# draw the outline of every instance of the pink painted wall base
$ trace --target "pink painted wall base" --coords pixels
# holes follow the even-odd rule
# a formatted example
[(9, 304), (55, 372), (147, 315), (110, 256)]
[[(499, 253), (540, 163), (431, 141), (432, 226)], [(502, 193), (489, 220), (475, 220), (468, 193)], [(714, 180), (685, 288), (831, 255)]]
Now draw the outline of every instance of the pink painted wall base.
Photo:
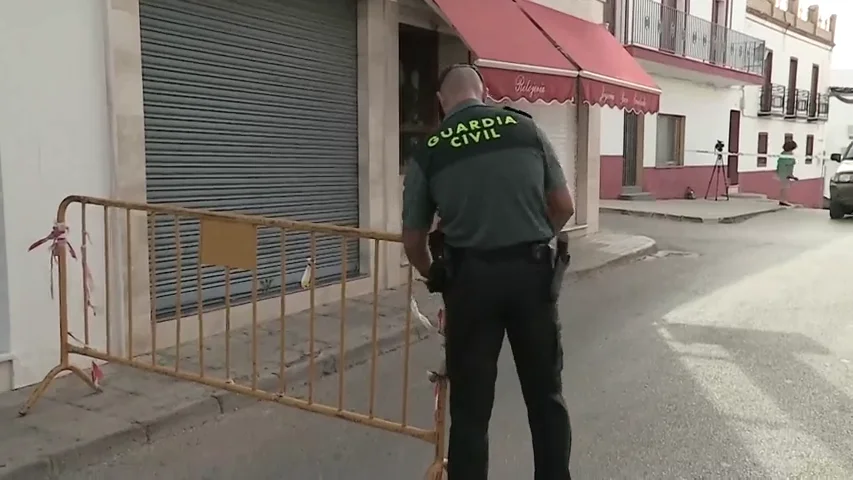
[(622, 191), (622, 182), (623, 156), (606, 156), (602, 155), (600, 158), (600, 199), (617, 199)]
[[(643, 168), (643, 190), (650, 193), (657, 199), (683, 199), (688, 187), (692, 188), (697, 198), (703, 198), (709, 187), (713, 166), (705, 165), (701, 166), (657, 167)], [(617, 199), (622, 192), (622, 168), (623, 158), (619, 156), (601, 156), (600, 199)], [(739, 191), (745, 193), (756, 193), (765, 195), (771, 199), (779, 199), (779, 184), (774, 171), (739, 172)], [(789, 194), (789, 201), (810, 208), (821, 208), (823, 204), (823, 178), (812, 178), (793, 182)], [(722, 178), (719, 183), (713, 181), (708, 195), (725, 194), (725, 185)]]

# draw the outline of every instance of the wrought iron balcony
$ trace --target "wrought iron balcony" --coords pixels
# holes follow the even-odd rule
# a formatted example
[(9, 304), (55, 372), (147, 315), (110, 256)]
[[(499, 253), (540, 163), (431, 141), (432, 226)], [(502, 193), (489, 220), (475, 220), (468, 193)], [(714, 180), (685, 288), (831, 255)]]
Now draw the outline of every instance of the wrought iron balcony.
[(785, 113), (786, 86), (775, 84), (769, 84), (761, 87), (758, 112), (759, 116), (781, 116)]
[(817, 98), (815, 104), (816, 114), (813, 118), (810, 114), (809, 116), (809, 120), (825, 121), (828, 120), (829, 113), (830, 97), (827, 93), (823, 93), (821, 94), (817, 94)]
[(685, 13), (652, 0), (633, 0), (632, 15), (632, 27), (628, 43), (651, 48), (674, 55), (699, 61), (742, 72), (758, 75), (762, 75), (765, 55), (765, 41)]
[(795, 114), (796, 118), (808, 118), (808, 113), (810, 101), (810, 91), (806, 90), (798, 89), (796, 95)]
[(808, 90), (796, 89), (792, 90), (788, 89), (786, 97), (785, 113), (784, 116), (789, 119), (802, 118), (808, 118), (808, 113), (810, 93)]

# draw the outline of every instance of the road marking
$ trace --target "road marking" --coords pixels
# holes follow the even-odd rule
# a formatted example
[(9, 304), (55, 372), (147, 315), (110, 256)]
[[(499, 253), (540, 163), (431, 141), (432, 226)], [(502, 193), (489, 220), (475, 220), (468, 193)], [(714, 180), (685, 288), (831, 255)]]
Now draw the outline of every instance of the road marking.
[[(708, 399), (723, 417), (725, 422), (736, 432), (755, 459), (772, 478), (851, 478), (853, 471), (846, 470), (842, 461), (816, 437), (798, 428), (772, 398), (757, 387), (741, 367), (726, 357), (732, 357), (727, 353), (720, 355), (719, 346), (700, 345), (686, 345), (668, 339), (668, 343), (676, 352), (681, 352), (680, 361), (705, 392)], [(672, 338), (663, 328), (661, 336)]]

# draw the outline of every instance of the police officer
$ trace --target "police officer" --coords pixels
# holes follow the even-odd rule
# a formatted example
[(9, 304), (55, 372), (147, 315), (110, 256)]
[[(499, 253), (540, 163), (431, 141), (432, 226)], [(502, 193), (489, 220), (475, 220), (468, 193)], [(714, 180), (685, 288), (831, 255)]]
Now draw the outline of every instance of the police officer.
[[(474, 66), (461, 64), (448, 67), (440, 76), (438, 97), (446, 118), (408, 167), (404, 183), (403, 208), (403, 243), (408, 258), (434, 291), (442, 291), (447, 315), (446, 338), (447, 370), (450, 381), (450, 433), (448, 459), (448, 480), (485, 480), (488, 476), (488, 430), (494, 400), (497, 364), (505, 333), (509, 340), (528, 413), (534, 452), (535, 480), (568, 480), (571, 432), (562, 389), (562, 349), (555, 297), (549, 293), (554, 267), (548, 243), (573, 214), (573, 202), (552, 145), (525, 112), (483, 104), (487, 94), (481, 76)], [(437, 212), (446, 244), (447, 276), (437, 271), (427, 248), (427, 237)]]

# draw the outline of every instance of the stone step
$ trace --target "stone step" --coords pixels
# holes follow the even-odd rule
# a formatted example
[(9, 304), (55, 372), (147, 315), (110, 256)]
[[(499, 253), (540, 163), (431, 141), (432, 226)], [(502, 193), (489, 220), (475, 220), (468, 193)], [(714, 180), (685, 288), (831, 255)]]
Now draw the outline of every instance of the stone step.
[(619, 195), (618, 200), (640, 201), (654, 201), (655, 199), (650, 192), (623, 193)]
[(766, 200), (768, 197), (764, 194), (755, 193), (741, 192), (730, 192), (729, 195), (730, 198), (753, 199)]

